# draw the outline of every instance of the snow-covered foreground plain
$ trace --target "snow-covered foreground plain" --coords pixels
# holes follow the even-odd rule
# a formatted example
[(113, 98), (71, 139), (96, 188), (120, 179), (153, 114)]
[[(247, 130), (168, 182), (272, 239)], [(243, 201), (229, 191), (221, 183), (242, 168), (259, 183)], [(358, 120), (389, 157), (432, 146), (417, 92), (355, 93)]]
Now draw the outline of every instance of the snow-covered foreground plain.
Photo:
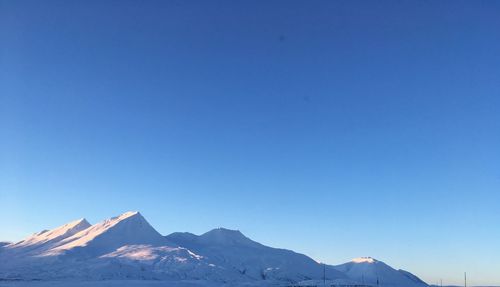
[(50, 230), (46, 230), (36, 233), (17, 243), (0, 243), (0, 286), (183, 286), (284, 286), (292, 284), (309, 284), (324, 277), (331, 282), (333, 286), (353, 286), (357, 285), (395, 287), (427, 287), (428, 285), (410, 272), (395, 269), (382, 262), (369, 257), (361, 258), (339, 265), (323, 265), (309, 257), (289, 250), (269, 247), (253, 241), (238, 231), (221, 228), (215, 229), (200, 235), (179, 232), (164, 236), (157, 232), (139, 212), (128, 212), (92, 225), (83, 218)]
[(0, 287), (199, 287), (203, 286), (208, 287), (228, 287), (232, 286), (237, 287), (271, 287), (275, 286), (278, 287), (282, 285), (278, 284), (267, 284), (264, 282), (255, 282), (251, 283), (247, 282), (243, 283), (230, 284), (218, 283), (208, 281), (196, 280), (192, 281), (188, 280), (178, 281), (165, 281), (143, 280), (116, 280), (94, 281), (78, 281), (66, 280), (64, 281), (20, 281), (0, 282)]

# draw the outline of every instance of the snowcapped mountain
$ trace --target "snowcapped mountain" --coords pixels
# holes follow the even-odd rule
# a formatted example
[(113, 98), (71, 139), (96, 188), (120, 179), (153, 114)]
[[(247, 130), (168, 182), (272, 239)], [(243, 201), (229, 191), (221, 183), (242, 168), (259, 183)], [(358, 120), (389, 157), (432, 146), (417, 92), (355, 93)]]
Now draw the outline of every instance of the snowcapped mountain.
[[(45, 230), (31, 236), (20, 242), (4, 246), (0, 255), (0, 278), (45, 279), (77, 278), (90, 279), (132, 278), (141, 279), (181, 278), (186, 276), (186, 270), (190, 270), (199, 263), (201, 257), (191, 253), (184, 248), (170, 246), (167, 240), (160, 234), (137, 212), (128, 212), (119, 216), (108, 219), (91, 226), (86, 220), (80, 220), (69, 223), (50, 231)], [(157, 269), (158, 266), (170, 266), (171, 268)]]
[(160, 246), (167, 243), (164, 237), (153, 228), (144, 218), (139, 212), (128, 212), (116, 217), (112, 218), (84, 229), (73, 235), (58, 242), (57, 246), (47, 251), (42, 255), (58, 255), (60, 254), (82, 256), (99, 256), (114, 251), (119, 248), (126, 245), (143, 244), (155, 246)]
[[(243, 235), (240, 231), (217, 228), (199, 236), (188, 233), (175, 233), (171, 234), (166, 237), (169, 241), (185, 247), (203, 256), (212, 263), (223, 267), (227, 270), (233, 270), (243, 276), (253, 280), (270, 280), (291, 281), (295, 282), (308, 279), (319, 278), (323, 277), (323, 266), (312, 259), (304, 255), (288, 250), (268, 247), (254, 241)], [(327, 278), (345, 278), (345, 275), (329, 267), (325, 270)]]
[(404, 270), (397, 270), (380, 261), (370, 257), (359, 257), (361, 258), (356, 258), (351, 261), (340, 265), (334, 266), (335, 269), (345, 274), (349, 278), (358, 282), (375, 286), (405, 286), (420, 287), (427, 286), (427, 284), (414, 275)]
[(220, 284), (234, 285), (246, 282), (282, 284), (323, 278), (324, 271), (327, 279), (337, 282), (364, 282), (375, 286), (377, 278), (387, 286), (423, 287), (427, 285), (411, 273), (394, 269), (381, 262), (371, 258), (360, 258), (348, 263), (336, 266), (323, 265), (304, 255), (289, 250), (268, 247), (250, 239), (238, 231), (221, 228), (215, 229), (201, 235), (186, 233), (173, 233), (164, 237), (154, 229), (139, 212), (128, 212), (92, 225), (82, 218), (51, 230), (46, 230), (36, 233), (17, 243), (0, 243), (0, 280), (52, 280), (56, 279), (87, 280), (119, 279), (162, 280), (198, 280)]

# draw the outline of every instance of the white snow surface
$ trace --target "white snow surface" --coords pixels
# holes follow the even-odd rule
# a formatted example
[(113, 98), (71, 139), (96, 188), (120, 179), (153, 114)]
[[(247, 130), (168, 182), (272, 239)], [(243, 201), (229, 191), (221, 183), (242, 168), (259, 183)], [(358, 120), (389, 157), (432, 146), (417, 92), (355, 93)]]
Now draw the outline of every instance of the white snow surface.
[(228, 283), (215, 282), (203, 280), (192, 280), (170, 281), (137, 280), (121, 280), (87, 281), (70, 281), (67, 280), (63, 281), (0, 281), (0, 287), (283, 287), (283, 284), (274, 282), (275, 283), (263, 282), (250, 282)]
[[(354, 259), (350, 262), (337, 266), (323, 265), (304, 255), (289, 250), (268, 247), (250, 239), (238, 231), (218, 228), (198, 236), (190, 233), (174, 233), (164, 237), (152, 227), (139, 212), (128, 212), (92, 225), (84, 219), (76, 220), (51, 230), (46, 230), (34, 234), (19, 242), (0, 245), (0, 286), (26, 286), (22, 284), (35, 284), (30, 286), (56, 286), (60, 281), (62, 286), (156, 286), (156, 282), (163, 282), (167, 286), (279, 286), (306, 280), (321, 280), (325, 270), (326, 279), (341, 282), (356, 282), (370, 284), (375, 286), (378, 279), (382, 286), (423, 287), (428, 285), (407, 271), (393, 269), (384, 263), (368, 257)], [(105, 282), (92, 284), (84, 282)]]
[(360, 257), (352, 259), (352, 262), (355, 263), (375, 263), (376, 261), (376, 260), (370, 257)]

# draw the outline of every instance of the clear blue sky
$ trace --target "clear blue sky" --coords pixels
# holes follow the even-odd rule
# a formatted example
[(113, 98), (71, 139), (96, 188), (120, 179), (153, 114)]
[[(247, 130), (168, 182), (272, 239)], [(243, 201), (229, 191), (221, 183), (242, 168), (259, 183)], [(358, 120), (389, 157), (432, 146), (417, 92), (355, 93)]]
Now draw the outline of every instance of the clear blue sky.
[(91, 223), (130, 210), (138, 210), (163, 234), (178, 231), (201, 233), (218, 226), (237, 229), (263, 244), (292, 249), (328, 263), (337, 264), (358, 256), (372, 256), (399, 268), (406, 268), (433, 284), (442, 277), (445, 284), (462, 282), (463, 271), (467, 271), (472, 284), (500, 284), (500, 2), (490, 1), (154, 1), (1, 1), (0, 13), (0, 240), (18, 240), (33, 232), (85, 216)]

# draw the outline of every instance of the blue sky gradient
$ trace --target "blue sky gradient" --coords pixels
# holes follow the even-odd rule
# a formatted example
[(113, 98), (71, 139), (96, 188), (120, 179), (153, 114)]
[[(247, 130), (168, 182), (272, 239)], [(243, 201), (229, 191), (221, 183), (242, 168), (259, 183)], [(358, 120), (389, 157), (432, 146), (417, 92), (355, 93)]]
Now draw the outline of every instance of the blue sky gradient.
[(396, 267), (410, 270), (430, 283), (461, 284), (464, 270), (468, 272), (471, 284), (500, 284), (500, 67), (500, 1), (30, 1), (0, 1), (0, 11), (0, 240), (19, 240), (30, 233), (85, 216), (91, 223), (130, 210), (138, 210), (163, 234), (178, 231), (201, 233), (219, 226), (241, 230), (246, 235), (264, 244), (291, 249), (335, 265), (359, 256), (372, 256)]

